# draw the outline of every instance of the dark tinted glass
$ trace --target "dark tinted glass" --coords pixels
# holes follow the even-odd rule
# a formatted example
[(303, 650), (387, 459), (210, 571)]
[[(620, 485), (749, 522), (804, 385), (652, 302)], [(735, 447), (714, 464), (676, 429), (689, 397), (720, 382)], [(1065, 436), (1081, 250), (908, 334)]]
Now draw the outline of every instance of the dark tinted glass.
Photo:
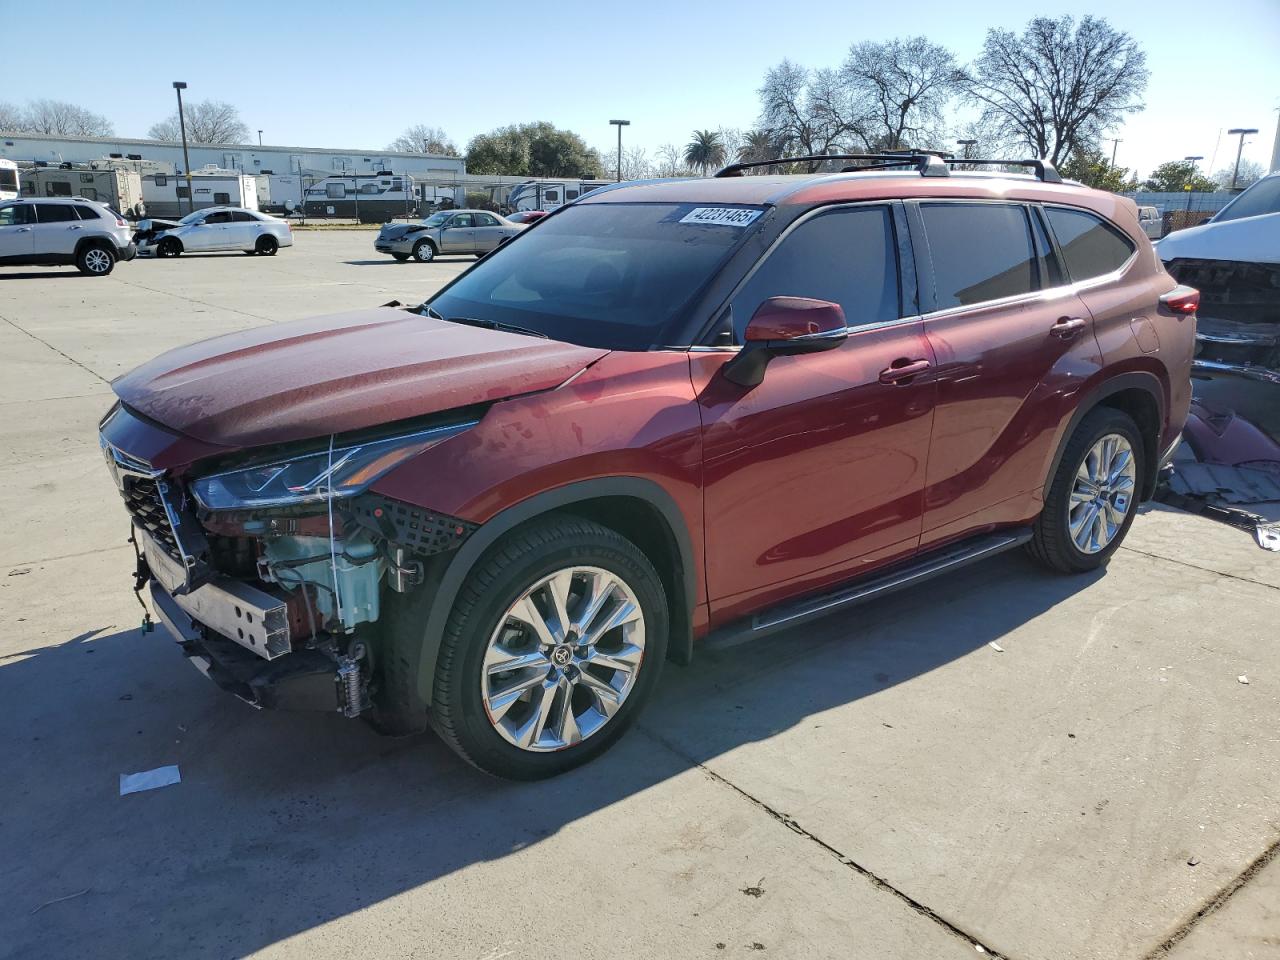
[(243, 211), (232, 211), (231, 216), (233, 222), (249, 222), (254, 221), (255, 218), (248, 213)]
[(1026, 293), (1036, 288), (1034, 259), (1026, 217), (1021, 207), (1012, 204), (922, 204), (921, 212), (925, 225), (933, 268), (937, 310), (968, 305)]
[(1213, 221), (1218, 222), (1267, 214), (1280, 213), (1280, 175), (1260, 180), (1250, 187), (1215, 217)]
[(73, 208), (81, 220), (95, 220), (108, 217), (106, 211), (101, 208), (87, 204), (80, 204)]
[(34, 222), (31, 213), (32, 204), (16, 204), (8, 207), (0, 207), (0, 226), (12, 226), (28, 224)]
[(850, 327), (897, 319), (900, 315), (897, 264), (893, 230), (889, 210), (883, 206), (831, 211), (802, 223), (777, 246), (734, 299), (732, 306), (734, 343), (740, 343), (751, 316), (766, 298), (781, 296), (805, 297), (839, 303)]
[(1043, 221), (1038, 211), (1033, 210), (1031, 218), (1040, 288), (1056, 286), (1066, 282), (1061, 273), (1059, 264), (1052, 252), (1052, 246), (1048, 238)]
[(79, 217), (74, 206), (67, 204), (36, 204), (38, 223), (52, 223), (72, 221), (78, 221)]
[(713, 277), (733, 248), (751, 233), (761, 208), (738, 208), (751, 218), (746, 226), (686, 221), (700, 205), (664, 203), (628, 204), (577, 204), (554, 215), (477, 263), (465, 275), (430, 301), (430, 306), (444, 317), (465, 317), (518, 325), (545, 333), (553, 339), (609, 349), (644, 350), (657, 345), (678, 345), (673, 338), (682, 332), (686, 306)]
[(1057, 207), (1046, 207), (1045, 211), (1060, 248), (1068, 271), (1073, 282), (1103, 275), (1121, 267), (1134, 251), (1133, 243), (1116, 229), (1092, 214), (1081, 211)]
[(231, 222), (231, 213), (226, 211), (213, 212), (207, 215), (204, 221), (207, 224), (223, 224)]

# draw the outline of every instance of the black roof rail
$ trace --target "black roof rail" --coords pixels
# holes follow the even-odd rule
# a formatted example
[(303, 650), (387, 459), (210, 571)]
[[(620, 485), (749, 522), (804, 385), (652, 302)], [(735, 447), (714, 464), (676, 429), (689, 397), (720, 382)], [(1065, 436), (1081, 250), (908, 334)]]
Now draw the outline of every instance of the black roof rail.
[(1041, 159), (1015, 160), (951, 158), (943, 162), (948, 164), (999, 165), (1024, 167), (1033, 169), (1036, 176), (1039, 180), (1049, 183), (1062, 183), (1062, 177), (1050, 161)]
[(720, 178), (741, 176), (744, 170), (761, 167), (782, 165), (801, 162), (859, 161), (861, 165), (843, 167), (840, 172), (852, 172), (899, 167), (913, 167), (922, 177), (949, 177), (947, 162), (933, 153), (898, 153), (862, 154), (827, 154), (780, 158), (768, 160), (740, 162), (726, 165), (713, 176)]

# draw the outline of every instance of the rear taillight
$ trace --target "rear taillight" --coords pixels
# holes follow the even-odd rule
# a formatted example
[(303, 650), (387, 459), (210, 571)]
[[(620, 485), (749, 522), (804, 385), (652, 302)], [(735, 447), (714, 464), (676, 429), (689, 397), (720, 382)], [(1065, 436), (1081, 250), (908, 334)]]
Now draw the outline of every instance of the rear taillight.
[(120, 227), (126, 226), (126, 221), (117, 215), (116, 220), (116, 225)]
[(1189, 315), (1197, 312), (1200, 301), (1200, 292), (1196, 289), (1186, 286), (1180, 285), (1160, 297), (1160, 302), (1174, 312)]

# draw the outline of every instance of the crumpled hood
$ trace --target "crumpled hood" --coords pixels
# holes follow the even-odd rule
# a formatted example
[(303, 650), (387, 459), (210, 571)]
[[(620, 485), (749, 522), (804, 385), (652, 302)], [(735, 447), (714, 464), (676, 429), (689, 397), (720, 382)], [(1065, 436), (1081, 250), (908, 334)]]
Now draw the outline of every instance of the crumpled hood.
[(162, 425), (206, 442), (233, 448), (292, 441), (360, 429), (471, 405), (554, 388), (609, 351), (436, 320), (395, 308), (383, 307), (257, 328), (199, 342), (167, 352), (112, 382), (113, 389), (125, 405)]
[(390, 240), (397, 239), (411, 232), (421, 232), (428, 229), (419, 223), (401, 223), (397, 224), (388, 224), (382, 227), (379, 232), (379, 238), (386, 240)]
[(1171, 233), (1156, 244), (1155, 248), (1161, 259), (1167, 263), (1179, 258), (1255, 263), (1280, 263), (1280, 213), (1275, 213), (1205, 224)]

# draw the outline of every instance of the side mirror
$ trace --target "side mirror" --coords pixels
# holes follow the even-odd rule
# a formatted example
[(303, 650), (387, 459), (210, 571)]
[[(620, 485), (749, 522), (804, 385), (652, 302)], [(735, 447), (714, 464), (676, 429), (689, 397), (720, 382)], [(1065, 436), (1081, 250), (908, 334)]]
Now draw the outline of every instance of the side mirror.
[(847, 327), (842, 308), (834, 302), (798, 297), (773, 297), (762, 302), (747, 325), (744, 336), (744, 344), (738, 354), (721, 368), (726, 379), (740, 386), (753, 387), (762, 382), (766, 367), (773, 357), (822, 352), (837, 347), (847, 339)]

